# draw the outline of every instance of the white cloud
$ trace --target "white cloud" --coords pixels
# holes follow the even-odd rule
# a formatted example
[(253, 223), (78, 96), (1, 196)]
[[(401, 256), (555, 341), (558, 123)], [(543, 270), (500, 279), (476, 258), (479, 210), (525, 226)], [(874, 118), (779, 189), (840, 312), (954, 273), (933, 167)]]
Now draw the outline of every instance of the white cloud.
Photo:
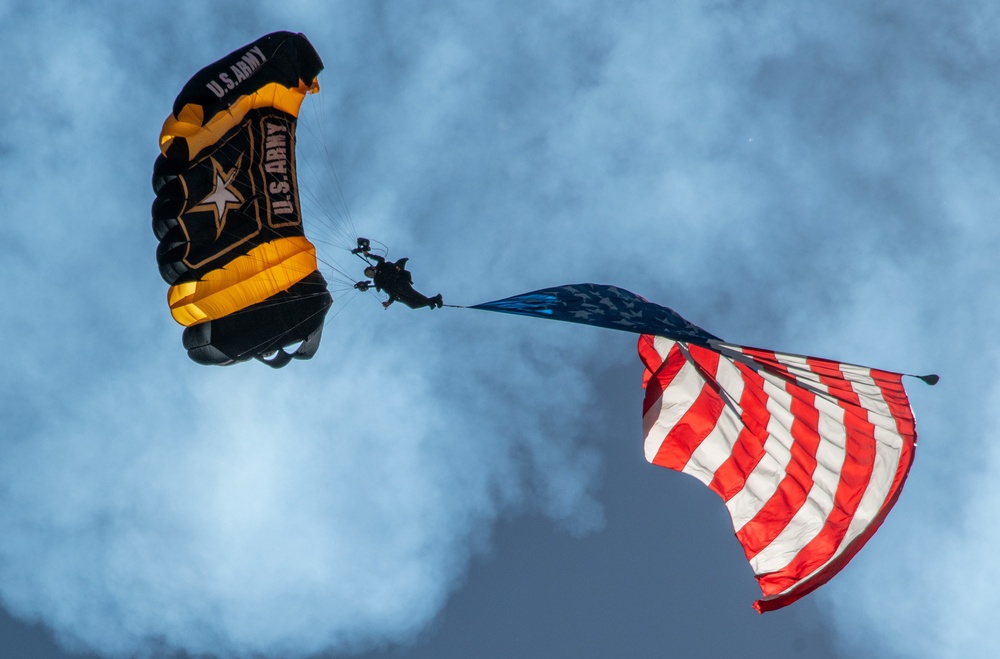
[[(671, 5), (440, 5), (419, 11), (392, 3), (282, 4), (234, 4), (216, 15), (197, 2), (141, 10), (129, 3), (8, 8), (0, 33), (10, 58), (26, 65), (0, 70), (0, 84), (22, 91), (0, 107), (0, 192), (4, 251), (0, 333), (13, 346), (0, 373), (4, 460), (0, 464), (0, 599), (16, 616), (42, 620), (66, 640), (124, 656), (161, 643), (192, 652), (301, 654), (333, 646), (356, 649), (412, 637), (433, 619), (502, 514), (531, 507), (579, 534), (600, 526), (596, 455), (581, 443), (600, 385), (589, 374), (632, 357), (631, 338), (450, 309), (410, 313), (340, 293), (319, 357), (276, 373), (253, 364), (211, 370), (188, 363), (166, 311), (149, 228), (149, 175), (158, 130), (177, 89), (199, 66), (274, 28), (303, 29), (327, 60), (320, 96), (306, 100), (299, 141), (320, 203), (330, 208), (330, 159), (358, 229), (391, 243), (393, 256), (410, 256), (418, 288), (464, 305), (559, 283), (607, 280), (669, 305), (727, 339), (904, 369), (939, 369), (945, 381), (935, 390), (911, 385), (922, 441), (907, 488), (885, 526), (849, 569), (816, 595), (835, 605), (846, 637), (862, 624), (880, 647), (902, 651), (904, 637), (920, 640), (929, 655), (973, 653), (989, 644), (996, 490), (991, 360), (979, 355), (997, 326), (995, 121), (990, 10), (968, 4), (849, 3), (818, 16), (791, 3)], [(112, 12), (131, 29), (109, 29)]]

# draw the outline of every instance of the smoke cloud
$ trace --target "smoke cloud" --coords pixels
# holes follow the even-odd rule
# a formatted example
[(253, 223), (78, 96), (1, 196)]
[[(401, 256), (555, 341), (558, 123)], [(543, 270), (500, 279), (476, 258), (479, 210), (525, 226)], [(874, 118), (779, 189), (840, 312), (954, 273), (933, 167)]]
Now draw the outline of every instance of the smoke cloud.
[(417, 289), (467, 305), (551, 285), (588, 281), (617, 284), (676, 310), (727, 340), (911, 371), (941, 372), (938, 388), (910, 384), (922, 442), (906, 490), (889, 520), (848, 569), (815, 595), (850, 656), (983, 656), (991, 646), (997, 587), (992, 557), (996, 543), (998, 402), (992, 334), (1000, 324), (997, 215), (996, 10), (976, 2), (845, 2), (821, 8), (789, 2), (593, 2), (438, 3), (420, 9), (389, 2), (173, 3), (166, 9), (111, 1), (87, 5), (11, 2), (0, 6), (0, 35), (9, 65), (0, 70), (2, 88), (17, 91), (0, 106), (1, 335), (9, 347), (0, 378), (0, 602), (14, 617), (44, 623), (67, 648), (121, 657), (179, 651), (194, 655), (299, 657), (326, 651), (355, 652), (411, 641), (433, 622), (502, 518), (540, 513), (568, 534), (584, 536), (602, 528), (600, 450), (586, 432), (606, 396), (596, 375), (634, 360), (634, 337), (467, 311), (383, 309), (367, 296), (339, 292), (318, 358), (276, 372), (250, 364), (212, 370), (187, 362), (166, 311), (149, 226), (149, 179), (159, 128), (183, 82), (203, 65), (273, 29), (303, 30), (327, 62), (320, 95), (306, 100), (299, 127), (300, 169), (307, 207), (333, 280), (358, 268), (339, 246), (352, 229), (389, 244), (391, 257), (410, 256)]

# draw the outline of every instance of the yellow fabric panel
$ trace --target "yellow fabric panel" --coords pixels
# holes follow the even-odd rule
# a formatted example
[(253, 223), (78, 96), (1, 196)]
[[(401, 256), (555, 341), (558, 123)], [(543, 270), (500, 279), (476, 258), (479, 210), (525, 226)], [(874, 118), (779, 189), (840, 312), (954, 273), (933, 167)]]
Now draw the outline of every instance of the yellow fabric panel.
[(314, 93), (319, 91), (318, 82), (314, 80), (309, 86), (301, 80), (297, 88), (289, 88), (277, 83), (269, 83), (251, 94), (242, 96), (226, 109), (217, 113), (205, 123), (204, 108), (195, 104), (186, 104), (177, 116), (171, 115), (165, 121), (161, 132), (160, 141), (161, 152), (165, 155), (171, 143), (178, 137), (187, 138), (190, 161), (204, 149), (216, 143), (231, 129), (242, 121), (246, 114), (255, 109), (273, 107), (296, 117), (306, 93)]
[(317, 269), (316, 249), (304, 236), (278, 239), (256, 247), (246, 254), (236, 258), (223, 267), (209, 272), (201, 280), (176, 284), (168, 290), (168, 302), (174, 319), (182, 325), (188, 326), (217, 319), (263, 301), (275, 294), (286, 290)]

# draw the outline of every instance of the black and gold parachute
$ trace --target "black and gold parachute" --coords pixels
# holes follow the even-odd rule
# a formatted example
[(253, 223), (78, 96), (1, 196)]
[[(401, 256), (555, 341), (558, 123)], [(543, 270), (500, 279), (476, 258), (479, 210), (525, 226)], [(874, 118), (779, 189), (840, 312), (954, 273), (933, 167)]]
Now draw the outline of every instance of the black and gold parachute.
[(157, 197), (152, 206), (153, 229), (160, 242), (157, 252), (160, 273), (169, 285), (168, 301), (173, 318), (186, 327), (182, 342), (195, 362), (224, 365), (255, 358), (278, 368), (294, 358), (310, 358), (318, 347), (325, 317), (332, 302), (325, 280), (318, 270), (315, 248), (305, 236), (299, 202), (295, 165), (295, 124), (305, 94), (318, 91), (317, 77), (324, 64), (304, 35), (280, 31), (265, 36), (199, 71), (182, 89), (161, 131), (159, 156), (154, 164), (153, 187)]

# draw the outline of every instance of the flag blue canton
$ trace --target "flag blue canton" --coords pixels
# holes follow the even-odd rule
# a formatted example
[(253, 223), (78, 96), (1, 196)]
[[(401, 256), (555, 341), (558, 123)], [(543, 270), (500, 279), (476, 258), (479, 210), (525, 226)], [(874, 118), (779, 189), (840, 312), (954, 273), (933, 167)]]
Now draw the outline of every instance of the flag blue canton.
[(520, 315), (539, 317), (643, 334), (651, 334), (700, 345), (708, 345), (708, 341), (720, 339), (688, 321), (671, 309), (647, 301), (632, 292), (614, 286), (585, 283), (544, 289), (477, 305), (470, 308)]

